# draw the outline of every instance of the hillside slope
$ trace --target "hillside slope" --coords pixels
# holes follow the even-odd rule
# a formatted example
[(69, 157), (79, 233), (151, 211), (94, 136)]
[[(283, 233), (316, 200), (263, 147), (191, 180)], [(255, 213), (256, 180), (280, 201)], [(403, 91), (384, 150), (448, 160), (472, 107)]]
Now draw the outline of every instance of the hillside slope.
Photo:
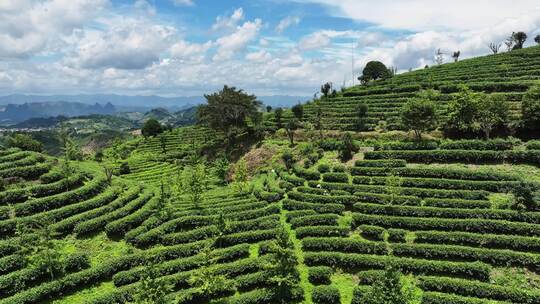
[[(381, 121), (385, 121), (389, 129), (399, 129), (399, 110), (406, 100), (418, 93), (421, 89), (432, 88), (440, 90), (442, 94), (439, 111), (443, 112), (446, 104), (451, 94), (457, 91), (458, 85), (465, 84), (475, 91), (503, 95), (511, 104), (512, 118), (517, 119), (520, 114), (520, 102), (525, 91), (540, 78), (540, 46), (515, 51), (463, 60), (456, 63), (450, 63), (396, 75), (392, 78), (384, 81), (377, 81), (366, 85), (349, 88), (340, 93), (334, 98), (322, 99), (306, 104), (304, 108), (304, 116), (309, 120), (314, 120), (317, 105), (321, 107), (323, 116), (322, 121), (325, 129), (336, 130), (355, 130), (356, 113), (355, 108), (359, 103), (364, 102), (369, 106), (367, 121), (368, 128), (372, 129)], [(272, 115), (269, 122), (275, 126), (275, 120)], [(284, 118), (291, 117), (291, 112), (285, 112)]]

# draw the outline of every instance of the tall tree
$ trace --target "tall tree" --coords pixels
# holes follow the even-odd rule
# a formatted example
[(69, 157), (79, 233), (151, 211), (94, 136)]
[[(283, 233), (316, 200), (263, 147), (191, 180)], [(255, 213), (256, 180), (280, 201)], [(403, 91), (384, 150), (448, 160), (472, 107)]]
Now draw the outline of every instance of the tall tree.
[(527, 38), (527, 34), (524, 32), (516, 32), (512, 34), (512, 39), (513, 37), (514, 43), (513, 50), (522, 49)]
[(540, 130), (540, 85), (537, 85), (530, 88), (522, 98), (522, 105), (521, 109), (522, 113), (522, 119), (525, 127), (529, 129), (536, 130)]
[(180, 185), (177, 185), (177, 189), (182, 193), (187, 194), (192, 204), (197, 208), (199, 208), (202, 201), (203, 193), (208, 189), (208, 183), (206, 166), (202, 162), (191, 166), (186, 166), (182, 173)]
[(198, 122), (208, 124), (211, 128), (222, 131), (228, 135), (231, 131), (240, 130), (245, 130), (248, 125), (248, 120), (255, 121), (260, 120), (260, 116), (259, 109), (262, 104), (255, 95), (250, 95), (246, 93), (241, 89), (237, 89), (234, 87), (229, 87), (225, 85), (221, 91), (211, 94), (205, 96), (208, 103), (199, 107), (197, 113)]
[(301, 104), (295, 104), (291, 109), (293, 113), (293, 114), (300, 122), (303, 118), (304, 112), (303, 105)]
[(83, 154), (81, 149), (77, 142), (74, 140), (70, 133), (72, 133), (70, 131), (66, 129), (62, 129), (59, 133), (60, 140), (62, 144), (62, 149), (64, 153), (64, 157), (65, 157), (67, 161), (72, 160), (82, 160), (83, 158)]
[(141, 130), (142, 135), (145, 137), (150, 137), (155, 136), (163, 132), (164, 130), (161, 124), (156, 119), (152, 118), (149, 118), (144, 124)]
[(366, 103), (362, 102), (356, 106), (356, 120), (355, 125), (356, 127), (356, 131), (364, 131), (366, 128), (366, 119), (368, 110), (368, 106)]
[(540, 45), (540, 34), (539, 34), (535, 36), (534, 41), (538, 44)]
[(331, 94), (332, 88), (332, 84), (331, 82), (327, 82), (321, 86), (321, 93), (322, 93), (324, 98), (326, 98)]
[(233, 178), (234, 185), (238, 192), (243, 193), (248, 193), (249, 191), (249, 174), (246, 160), (244, 159), (240, 159), (242, 160), (239, 160), (235, 167)]
[(509, 105), (507, 101), (503, 96), (497, 95), (491, 95), (488, 97), (483, 95), (478, 101), (477, 105), (478, 109), (475, 114), (475, 121), (479, 128), (484, 134), (485, 139), (489, 139), (492, 130), (498, 125), (509, 123), (508, 122)]
[(442, 65), (444, 62), (444, 53), (440, 50), (442, 49), (438, 49), (435, 56), (435, 63), (438, 65)]
[(369, 61), (363, 69), (362, 76), (358, 78), (362, 83), (366, 83), (372, 80), (374, 80), (390, 78), (392, 74), (390, 71), (382, 62), (378, 61)]
[(276, 292), (278, 296), (277, 303), (291, 303), (294, 297), (294, 291), (299, 285), (299, 273), (297, 269), (298, 261), (295, 253), (293, 249), (293, 244), (287, 231), (282, 227), (280, 231), (277, 234), (276, 239), (269, 244), (269, 252), (272, 258), (265, 268), (270, 274), (269, 283)]
[(277, 128), (280, 129), (281, 129), (283, 125), (282, 123), (283, 109), (281, 108), (277, 108), (274, 113), (274, 116)]
[(501, 43), (495, 43), (491, 42), (489, 45), (490, 50), (494, 53), (492, 54), (498, 54), (499, 51), (502, 45)]
[(300, 124), (298, 120), (295, 118), (291, 118), (287, 123), (285, 127), (287, 134), (288, 137), (290, 142), (290, 146), (294, 146), (294, 138), (295, 132), (298, 128)]
[(452, 57), (454, 60), (454, 62), (457, 62), (458, 61), (461, 54), (461, 53), (458, 49), (458, 51), (453, 52)]
[(459, 86), (459, 92), (453, 95), (447, 106), (445, 129), (449, 130), (466, 131), (472, 131), (479, 97), (479, 93), (475, 93), (466, 86), (464, 85)]
[(349, 132), (345, 132), (342, 137), (340, 150), (339, 152), (339, 156), (341, 160), (341, 161), (345, 162), (353, 158), (354, 153), (358, 152), (358, 148), (355, 144), (353, 139), (350, 133)]
[(431, 90), (425, 90), (427, 91), (420, 92), (418, 96), (407, 101), (401, 109), (401, 121), (403, 126), (410, 130), (414, 131), (417, 140), (421, 140), (421, 136), (422, 132), (426, 131), (436, 126), (436, 120), (437, 122), (435, 101), (438, 97), (438, 92)]
[(515, 44), (515, 40), (514, 38), (515, 32), (514, 32), (508, 37), (507, 37), (504, 43), (506, 45), (507, 49), (507, 51), (511, 51), (513, 48)]

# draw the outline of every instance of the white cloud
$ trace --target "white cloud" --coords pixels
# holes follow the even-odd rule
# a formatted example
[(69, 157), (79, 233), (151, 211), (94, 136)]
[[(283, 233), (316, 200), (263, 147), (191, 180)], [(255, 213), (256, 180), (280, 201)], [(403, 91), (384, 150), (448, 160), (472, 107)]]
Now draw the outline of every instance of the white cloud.
[(264, 63), (262, 62), (267, 62), (272, 59), (272, 58), (271, 54), (264, 50), (260, 50), (260, 51), (249, 53), (246, 55), (246, 59), (253, 62)]
[(202, 44), (192, 43), (188, 42), (184, 40), (180, 40), (180, 41), (176, 43), (171, 47), (170, 51), (172, 58), (183, 59), (192, 59), (201, 60), (205, 58), (206, 52), (213, 46), (211, 41)]
[[(522, 30), (528, 33), (532, 33), (540, 29), (540, 15), (534, 12), (524, 15), (519, 18), (511, 18), (488, 27), (476, 30), (466, 31), (426, 31), (408, 35), (385, 45), (364, 50), (363, 57), (363, 63), (373, 59), (377, 59), (381, 60), (387, 64), (395, 66), (402, 70), (422, 67), (427, 64), (432, 65), (436, 50), (440, 48), (445, 54), (446, 63), (450, 60), (450, 54), (454, 51), (460, 50), (463, 58), (488, 54), (490, 53), (488, 46), (490, 42), (500, 43), (513, 31)], [(529, 37), (528, 44), (532, 44), (532, 37)]]
[(0, 4), (0, 47), (0, 58), (22, 58), (55, 48), (67, 36), (71, 35), (74, 30), (82, 28), (87, 22), (93, 18), (108, 4), (108, 0), (50, 0), (46, 1), (18, 0), (2, 0)]
[(298, 25), (300, 22), (300, 18), (295, 16), (289, 16), (285, 18), (281, 20), (280, 20), (279, 24), (276, 26), (275, 31), (280, 34), (284, 32), (287, 28), (294, 25)]
[(70, 59), (82, 68), (96, 69), (112, 67), (118, 69), (142, 69), (158, 61), (160, 54), (169, 48), (176, 29), (166, 26), (153, 24), (148, 21), (139, 19), (126, 19), (122, 18), (112, 22), (106, 31), (86, 31), (83, 38), (79, 41), (74, 56)]
[(194, 6), (195, 4), (193, 0), (172, 0), (174, 5), (179, 6)]
[(146, 0), (136, 0), (134, 4), (135, 9), (142, 11), (147, 14), (152, 16), (156, 14), (156, 8)]
[(259, 44), (264, 47), (269, 45), (271, 43), (267, 40), (269, 39), (263, 38), (262, 37), (259, 41)]
[(332, 0), (296, 0), (300, 2), (310, 2), (323, 4), (329, 7), (332, 14), (343, 17), (370, 22), (378, 26), (395, 29), (418, 30), (450, 29), (455, 30), (473, 30), (488, 27), (498, 22), (510, 17), (516, 18), (529, 13), (540, 5), (537, 0), (521, 0), (517, 1), (499, 0), (461, 0), (447, 1), (413, 0), (402, 1), (390, 0), (369, 1), (347, 0), (336, 1)]
[(324, 47), (329, 45), (331, 41), (331, 39), (326, 33), (322, 32), (316, 32), (314, 33), (309, 35), (301, 39), (299, 43), (299, 48), (303, 50), (312, 50)]
[(241, 50), (251, 41), (256, 38), (260, 30), (263, 22), (259, 19), (255, 19), (254, 21), (249, 21), (245, 22), (242, 26), (238, 26), (232, 34), (221, 37), (217, 39), (216, 44), (218, 48), (217, 52), (213, 59), (216, 60), (225, 60), (229, 59), (233, 57), (235, 53)]
[[(171, 21), (151, 11), (153, 0), (132, 0), (133, 6), (109, 5), (108, 0), (0, 0), (0, 91), (12, 93), (97, 93), (180, 95), (198, 95), (219, 89), (224, 83), (243, 88), (256, 94), (294, 94), (311, 95), (327, 80), (339, 85), (352, 82), (351, 57), (352, 45), (356, 45), (356, 76), (367, 61), (376, 59), (403, 70), (431, 65), (436, 50), (440, 48), (447, 54), (460, 49), (463, 58), (489, 53), (488, 42), (500, 42), (513, 31), (524, 30), (530, 35), (528, 43), (532, 43), (533, 33), (540, 33), (540, 13), (528, 6), (529, 13), (511, 17), (517, 8), (495, 13), (486, 26), (480, 26), (484, 21), (468, 21), (469, 12), (463, 12), (464, 19), (459, 26), (453, 26), (452, 16), (444, 20), (426, 21), (420, 12), (412, 12), (422, 1), (408, 0), (413, 8), (406, 8), (401, 12), (377, 7), (373, 12), (348, 10), (345, 14), (344, 8), (372, 7), (376, 4), (347, 0), (340, 2), (325, 0), (309, 0), (327, 3), (335, 15), (376, 23), (375, 26), (353, 30), (316, 29), (310, 34), (298, 39), (274, 32), (286, 33), (287, 28), (297, 23), (293, 17), (283, 19), (275, 28), (270, 28), (259, 19), (247, 21), (243, 9), (239, 8), (215, 20), (215, 24), (203, 29), (182, 26), (184, 20)], [(422, 2), (428, 11), (439, 4), (446, 8), (450, 4)], [(451, 5), (465, 5), (460, 11), (476, 7), (476, 3), (467, 6), (459, 0)], [(208, 40), (189, 40), (193, 36), (200, 37), (200, 33), (208, 33)], [(380, 5), (403, 6), (403, 2), (396, 4), (388, 0), (381, 0)], [(177, 1), (177, 5), (191, 5), (193, 1)], [(388, 31), (383, 27), (392, 27), (406, 30)], [(494, 4), (499, 10), (501, 1), (495, 0)], [(379, 10), (385, 11), (384, 20), (379, 15)], [(476, 12), (482, 20), (485, 11)], [(492, 9), (487, 6), (482, 6), (488, 14)]]
[(227, 30), (233, 29), (237, 27), (238, 23), (244, 19), (244, 13), (242, 8), (238, 8), (233, 12), (231, 16), (219, 16), (216, 18), (216, 22), (212, 25), (212, 30), (216, 31), (221, 30)]

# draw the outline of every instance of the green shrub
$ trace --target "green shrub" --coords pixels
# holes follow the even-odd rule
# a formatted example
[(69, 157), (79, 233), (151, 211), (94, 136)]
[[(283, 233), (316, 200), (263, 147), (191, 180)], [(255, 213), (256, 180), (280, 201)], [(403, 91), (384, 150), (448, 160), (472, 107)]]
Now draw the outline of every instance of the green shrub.
[(375, 151), (390, 150), (434, 150), (438, 148), (438, 143), (434, 141), (430, 141), (424, 140), (426, 141), (413, 141), (409, 142), (405, 141), (383, 142), (377, 143), (374, 146)]
[(320, 266), (318, 267), (310, 267), (309, 270), (308, 278), (309, 282), (315, 285), (327, 285), (331, 283), (331, 275), (332, 275), (334, 271), (331, 267), (324, 266)]
[(333, 168), (333, 172), (346, 172), (346, 167), (342, 165), (335, 165)]
[(320, 179), (320, 173), (316, 171), (312, 170), (307, 170), (296, 166), (292, 169), (294, 169), (294, 173), (298, 176), (307, 180), (315, 180), (315, 181)]
[(340, 304), (341, 300), (339, 290), (333, 286), (322, 285), (320, 286), (314, 286), (312, 293), (312, 299), (315, 304)]
[(388, 241), (396, 243), (405, 243), (406, 241), (407, 231), (402, 229), (388, 229)]
[(457, 262), (417, 259), (406, 259), (389, 256), (358, 254), (350, 253), (328, 252), (306, 252), (304, 260), (306, 265), (310, 266), (325, 266), (336, 267), (346, 269), (385, 269), (387, 265), (391, 265), (406, 273), (412, 273), (418, 275), (440, 275), (458, 277), (480, 280), (485, 282), (489, 281), (492, 268), (487, 264), (479, 262)]
[(360, 167), (375, 167), (390, 168), (405, 167), (406, 165), (406, 161), (401, 159), (383, 159), (381, 160), (362, 160), (356, 161), (355, 166)]
[(348, 183), (349, 181), (349, 176), (345, 173), (335, 172), (337, 173), (325, 173), (321, 176), (323, 176), (323, 181), (325, 182), (329, 182)]
[(330, 168), (331, 169), (329, 165), (325, 164), (320, 164), (319, 166), (318, 164), (317, 170), (321, 173), (325, 173), (330, 172)]
[(377, 226), (365, 225), (360, 225), (358, 228), (359, 232), (360, 230), (361, 235), (367, 239), (375, 241), (383, 241), (384, 237), (385, 229)]
[(295, 230), (297, 238), (302, 239), (308, 237), (347, 237), (351, 230), (347, 227), (338, 227), (340, 226), (311, 226), (299, 227)]

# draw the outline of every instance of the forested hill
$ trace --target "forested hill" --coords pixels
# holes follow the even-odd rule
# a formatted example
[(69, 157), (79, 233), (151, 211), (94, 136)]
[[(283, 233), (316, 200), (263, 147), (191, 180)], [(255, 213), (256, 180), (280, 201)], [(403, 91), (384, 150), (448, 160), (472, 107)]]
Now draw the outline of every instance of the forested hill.
[[(307, 104), (304, 108), (304, 115), (307, 120), (314, 120), (318, 109), (323, 113), (322, 122), (327, 129), (356, 131), (357, 105), (362, 103), (368, 106), (367, 116), (365, 120), (367, 129), (373, 129), (382, 122), (389, 129), (399, 129), (399, 111), (405, 102), (412, 97), (416, 96), (420, 90), (431, 88), (442, 92), (438, 102), (438, 112), (444, 112), (446, 105), (452, 94), (458, 92), (460, 85), (467, 85), (473, 92), (484, 92), (489, 94), (500, 95), (510, 103), (511, 119), (515, 120), (520, 117), (520, 103), (524, 94), (540, 77), (540, 47), (531, 47), (524, 49), (468, 59), (452, 63), (437, 65), (414, 71), (396, 75), (390, 79), (376, 81), (346, 89), (338, 94), (333, 98), (324, 98)], [(284, 119), (292, 117), (292, 113), (284, 112)], [(270, 117), (271, 124), (275, 126), (275, 118)]]

